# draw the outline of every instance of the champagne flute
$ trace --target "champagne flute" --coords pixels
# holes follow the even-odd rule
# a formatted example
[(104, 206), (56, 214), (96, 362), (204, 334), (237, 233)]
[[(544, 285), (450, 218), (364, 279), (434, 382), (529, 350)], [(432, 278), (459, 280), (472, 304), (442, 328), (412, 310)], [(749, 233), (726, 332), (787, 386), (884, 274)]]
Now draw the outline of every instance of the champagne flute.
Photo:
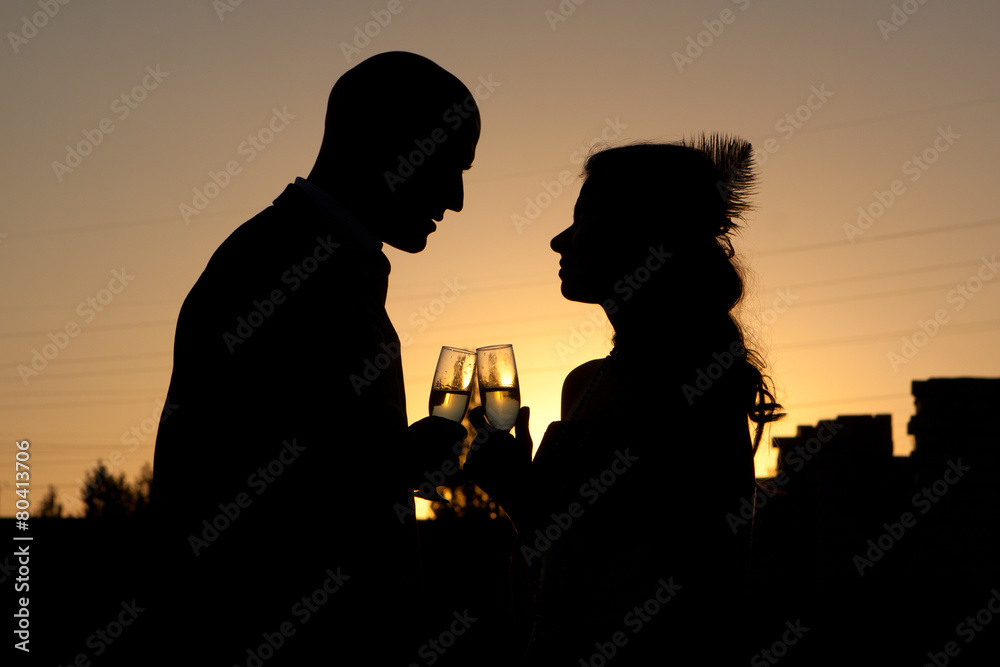
[[(443, 346), (440, 353), (432, 382), (429, 400), (429, 416), (437, 416), (461, 423), (465, 416), (470, 400), (476, 365), (476, 353), (465, 349)], [(430, 493), (415, 490), (415, 496), (429, 500), (446, 503), (450, 501), (436, 492)]]
[(429, 402), (429, 415), (440, 416), (461, 423), (465, 416), (469, 404), (476, 365), (476, 353), (469, 350), (446, 346), (442, 347), (432, 383)]
[(489, 424), (499, 430), (508, 431), (514, 426), (520, 407), (520, 394), (516, 367), (512, 345), (505, 344), (477, 348), (478, 381), (481, 400)]

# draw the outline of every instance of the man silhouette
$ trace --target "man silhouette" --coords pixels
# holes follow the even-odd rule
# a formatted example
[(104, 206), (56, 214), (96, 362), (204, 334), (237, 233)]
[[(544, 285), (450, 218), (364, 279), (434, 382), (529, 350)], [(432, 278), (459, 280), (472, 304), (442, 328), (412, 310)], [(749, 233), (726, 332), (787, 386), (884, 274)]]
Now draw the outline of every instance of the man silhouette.
[(167, 397), (174, 412), (159, 425), (154, 462), (154, 483), (164, 527), (159, 552), (166, 575), (158, 622), (170, 645), (149, 652), (184, 657), (206, 665), (298, 664), (299, 660), (364, 653), (375, 664), (406, 664), (415, 653), (412, 612), (419, 607), (415, 523), (405, 510), (425, 472), (439, 471), (444, 461), (458, 462), (455, 446), (466, 434), (463, 426), (434, 416), (407, 426), (398, 337), (384, 309), (390, 263), (381, 251), (383, 243), (410, 253), (420, 252), (446, 211), (463, 208), (463, 171), (472, 165), (481, 123), (473, 95), (459, 80), (427, 58), (396, 51), (374, 56), (345, 73), (332, 88), (320, 153), (308, 177), (290, 184), (271, 206), (238, 228), (217, 250), (183, 304), (176, 331), (173, 372)]

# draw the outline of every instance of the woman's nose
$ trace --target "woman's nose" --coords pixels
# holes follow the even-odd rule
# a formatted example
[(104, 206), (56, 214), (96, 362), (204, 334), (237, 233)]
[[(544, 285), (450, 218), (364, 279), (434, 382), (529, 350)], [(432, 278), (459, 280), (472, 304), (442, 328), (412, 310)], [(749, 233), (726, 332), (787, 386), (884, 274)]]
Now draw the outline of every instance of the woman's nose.
[(554, 252), (560, 253), (562, 249), (568, 247), (570, 227), (556, 235), (550, 242), (550, 247)]

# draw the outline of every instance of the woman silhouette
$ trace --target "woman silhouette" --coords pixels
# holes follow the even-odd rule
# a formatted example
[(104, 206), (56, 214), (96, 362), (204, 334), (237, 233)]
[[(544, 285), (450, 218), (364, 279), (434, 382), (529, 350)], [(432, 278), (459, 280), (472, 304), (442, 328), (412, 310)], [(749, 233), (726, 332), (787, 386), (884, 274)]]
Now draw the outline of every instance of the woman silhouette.
[[(748, 208), (754, 178), (751, 146), (740, 140), (714, 136), (696, 143), (626, 145), (595, 153), (588, 159), (571, 226), (551, 240), (551, 248), (560, 254), (561, 293), (569, 300), (602, 305), (616, 334), (610, 356), (582, 364), (565, 378), (562, 397), (562, 420), (550, 425), (532, 461), (527, 408), (522, 408), (514, 438), (493, 431), (465, 464), (472, 478), (501, 504), (518, 529), (518, 549), (530, 567), (536, 568), (536, 611), (526, 662), (533, 665), (659, 664), (697, 659), (699, 664), (744, 664), (750, 653), (741, 634), (747, 625), (745, 600), (750, 543), (749, 524), (738, 517), (741, 500), (753, 502), (755, 490), (754, 459), (763, 425), (780, 417), (759, 357), (745, 347), (742, 329), (730, 313), (743, 296), (743, 282), (729, 237)], [(472, 415), (474, 425), (486, 429), (480, 407)]]

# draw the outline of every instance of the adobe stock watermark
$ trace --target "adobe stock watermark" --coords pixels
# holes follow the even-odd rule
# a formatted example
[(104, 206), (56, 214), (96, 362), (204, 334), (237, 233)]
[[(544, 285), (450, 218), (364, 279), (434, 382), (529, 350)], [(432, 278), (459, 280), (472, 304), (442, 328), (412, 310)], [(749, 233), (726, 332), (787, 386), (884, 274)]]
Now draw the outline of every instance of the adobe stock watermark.
[[(531, 565), (534, 559), (540, 557), (571, 528), (575, 521), (583, 516), (586, 510), (585, 505), (575, 501), (569, 504), (564, 512), (554, 512), (550, 513), (551, 523), (542, 528), (535, 528), (533, 544), (522, 544), (520, 551), (527, 565)], [(631, 467), (639, 459), (629, 453), (629, 448), (614, 451), (615, 457), (607, 468), (581, 485), (578, 490), (578, 495), (590, 505), (594, 505)]]
[(41, 11), (34, 12), (30, 17), (26, 15), (21, 18), (20, 30), (16, 33), (12, 31), (7, 33), (8, 40), (15, 54), (32, 39), (60, 12), (62, 6), (69, 4), (70, 0), (37, 0), (37, 4)]
[(916, 14), (921, 7), (926, 4), (927, 0), (905, 0), (899, 4), (894, 3), (888, 20), (884, 19), (880, 19), (875, 23), (883, 37), (884, 41), (888, 41), (890, 34), (896, 32), (909, 21), (910, 17)]
[[(245, 316), (238, 316), (232, 331), (223, 332), (222, 339), (231, 354), (235, 352), (238, 346), (247, 342), (257, 329), (263, 326), (287, 300), (288, 296), (282, 288), (274, 288), (270, 293), (252, 301), (252, 306)], [(290, 286), (289, 293), (295, 292), (321, 268), (321, 264), (330, 258), (340, 244), (332, 241), (332, 234), (324, 238), (316, 237), (317, 243), (312, 252), (304, 257), (300, 263), (294, 264), (281, 274), (281, 284)]]
[(665, 252), (662, 243), (658, 248), (648, 247), (649, 252), (644, 263), (638, 266), (630, 273), (623, 275), (621, 279), (617, 281), (613, 287), (614, 293), (620, 295), (620, 299), (607, 300), (602, 304), (607, 312), (614, 314), (618, 308), (619, 302), (626, 302), (652, 278), (653, 274), (663, 267), (668, 259), (672, 257), (672, 253)]
[[(672, 576), (668, 579), (660, 578), (657, 582), (658, 587), (651, 597), (625, 614), (622, 620), (623, 625), (630, 630), (633, 637), (640, 632), (672, 601), (679, 591), (683, 589), (682, 585), (674, 583)], [(612, 634), (608, 641), (604, 642), (598, 641), (594, 643), (596, 651), (586, 659), (580, 658), (578, 663), (580, 667), (603, 667), (616, 656), (618, 652), (628, 644), (630, 637), (621, 629)]]
[[(874, 200), (865, 207), (857, 207), (858, 217), (855, 224), (845, 223), (843, 227), (848, 240), (852, 242), (871, 228), (876, 220), (882, 217), (907, 190), (906, 185), (902, 179), (895, 179), (889, 185), (887, 190), (873, 190)], [(953, 131), (950, 125), (946, 128), (938, 127), (936, 136), (930, 145), (919, 154), (915, 153), (901, 165), (901, 169), (904, 175), (909, 175), (909, 183), (914, 183), (936, 163), (942, 154), (948, 151), (961, 136)]]
[(237, 8), (243, 4), (244, 0), (213, 0), (212, 5), (220, 21), (224, 21), (226, 14), (234, 12)]
[[(348, 64), (352, 64), (351, 59), (355, 56), (360, 56), (362, 51), (370, 45), (392, 21), (394, 17), (402, 13), (406, 7), (400, 0), (389, 0), (385, 8), (377, 10), (370, 10), (371, 20), (354, 26), (352, 42), (340, 42), (339, 46)], [(413, 0), (408, 0), (408, 4)]]
[(237, 155), (242, 157), (242, 162), (238, 159), (230, 159), (217, 171), (212, 169), (208, 173), (208, 179), (203, 186), (192, 188), (193, 195), (190, 204), (183, 202), (179, 203), (178, 210), (185, 224), (190, 224), (191, 218), (203, 212), (221, 193), (231, 183), (233, 178), (241, 173), (245, 164), (249, 164), (274, 141), (277, 135), (284, 131), (297, 116), (288, 112), (286, 106), (280, 109), (273, 107), (271, 116), (267, 123), (238, 144), (235, 150)]
[[(50, 163), (58, 182), (62, 182), (67, 174), (71, 173), (82, 164), (84, 159), (93, 153), (96, 148), (116, 129), (115, 120), (109, 116), (99, 120), (94, 128), (82, 130), (83, 139), (73, 145), (67, 144), (65, 157), (63, 162), (56, 160)], [(120, 123), (127, 119), (149, 95), (154, 90), (169, 76), (169, 72), (162, 72), (159, 64), (154, 67), (149, 65), (145, 69), (146, 73), (138, 84), (114, 99), (110, 104), (110, 110)]]
[[(707, 19), (701, 22), (706, 28), (693, 36), (687, 36), (687, 45), (683, 53), (679, 51), (673, 51), (672, 58), (679, 72), (683, 73), (685, 67), (690, 65), (715, 43), (716, 39), (720, 37), (728, 26), (733, 24), (739, 15), (730, 9), (726, 8), (721, 11), (717, 19)], [(730, 0), (734, 4), (740, 7), (740, 11), (745, 11), (750, 5), (750, 0)]]
[[(648, 253), (643, 263), (630, 272), (626, 273), (613, 286), (614, 293), (621, 296), (604, 300), (601, 305), (605, 313), (615, 314), (621, 303), (627, 302), (650, 281), (653, 275), (663, 267), (672, 254), (664, 251), (662, 243), (658, 248), (648, 246)], [(588, 339), (597, 332), (597, 325), (603, 319), (594, 311), (588, 314), (589, 322), (585, 321), (578, 329), (572, 327), (568, 343), (556, 342), (556, 350), (562, 361), (583, 347)]]
[[(973, 640), (991, 624), (995, 616), (1000, 614), (1000, 592), (996, 587), (990, 590), (991, 595), (982, 608), (977, 611), (974, 615), (970, 615), (956, 625), (955, 634), (964, 639), (966, 645), (970, 644)], [(961, 653), (961, 646), (955, 641), (947, 641), (943, 647), (943, 651), (931, 651), (927, 653), (928, 660), (923, 667), (944, 667), (951, 662), (951, 658), (956, 657)]]
[(579, 6), (583, 4), (587, 0), (561, 0), (554, 10), (549, 8), (544, 12), (544, 16), (552, 31), (555, 32), (561, 23), (565, 23), (569, 17), (573, 15)]
[(798, 643), (809, 629), (803, 625), (801, 619), (797, 619), (794, 623), (786, 621), (785, 625), (787, 629), (782, 633), (781, 638), (772, 643), (768, 649), (764, 649), (754, 655), (751, 659), (751, 667), (765, 667), (775, 664), (788, 653), (790, 647)]
[[(436, 470), (428, 470), (423, 473), (424, 481), (419, 484), (418, 490), (426, 497), (433, 497), (437, 487), (446, 485), (449, 478), (458, 473), (460, 469), (453, 459), (445, 459)], [(404, 524), (416, 516), (414, 496), (410, 494), (406, 505), (397, 502), (394, 506), (394, 510), (400, 523)], [(462, 455), (464, 438), (453, 444), (452, 451), (456, 457)], [(481, 442), (477, 434), (477, 441)], [(478, 445), (473, 444), (473, 448)]]
[[(326, 576), (321, 584), (293, 604), (290, 610), (290, 615), (298, 621), (299, 626), (305, 625), (318, 612), (343, 588), (351, 577), (343, 572), (339, 566), (335, 569), (329, 568), (324, 572)], [(261, 632), (261, 642), (256, 646), (247, 647), (244, 667), (260, 667), (274, 656), (296, 633), (298, 629), (291, 620), (282, 622), (273, 632)]]
[(418, 667), (422, 664), (429, 667), (437, 662), (457, 641), (478, 619), (471, 616), (467, 608), (461, 614), (455, 610), (452, 614), (453, 618), (449, 626), (435, 637), (424, 643), (418, 650), (418, 657), (422, 658), (422, 663), (411, 663), (408, 667)]
[(599, 331), (602, 326), (606, 329), (608, 322), (604, 312), (592, 308), (588, 313), (586, 319), (577, 326), (571, 327), (569, 336), (565, 342), (559, 341), (554, 345), (561, 362), (565, 362), (570, 357), (584, 347), (587, 341)]
[(80, 316), (82, 323), (71, 319), (59, 330), (46, 334), (50, 342), (42, 344), (40, 350), (37, 346), (31, 349), (31, 359), (28, 365), (18, 364), (17, 371), (25, 387), (29, 385), (29, 380), (40, 375), (68, 346), (71, 340), (81, 333), (83, 325), (92, 323), (97, 316), (101, 312), (134, 280), (135, 276), (127, 273), (127, 268), (123, 267), (120, 271), (116, 269), (111, 271), (112, 276), (106, 287), (101, 289), (93, 295), (89, 296), (78, 304), (75, 312)]
[(770, 305), (760, 312), (758, 319), (765, 327), (771, 327), (777, 322), (781, 315), (787, 313), (794, 304), (799, 300), (799, 296), (792, 293), (790, 288), (775, 290), (773, 298)]
[[(164, 399), (158, 401), (151, 415), (121, 434), (120, 442), (123, 447), (130, 447), (127, 451), (131, 453), (148, 440), (154, 439), (159, 425), (168, 419), (179, 406)], [(121, 465), (125, 458), (119, 450), (113, 450), (110, 460), (113, 466)], [(120, 459), (117, 463), (115, 458)]]
[[(810, 86), (810, 92), (804, 103), (780, 118), (774, 124), (774, 130), (779, 133), (784, 141), (788, 141), (813, 118), (815, 113), (820, 109), (834, 96), (833, 92), (827, 90), (824, 84)], [(760, 149), (755, 151), (755, 157), (759, 166), (765, 164), (769, 157), (778, 152), (781, 146), (775, 137), (769, 137), (759, 144)]]
[[(163, 423), (179, 406), (168, 401), (159, 401), (151, 416), (144, 419), (138, 424), (134, 425), (128, 430), (122, 433), (120, 440), (123, 447), (128, 447), (127, 453), (134, 453), (139, 446), (148, 440), (155, 441), (155, 436), (159, 424)], [(83, 500), (87, 500), (105, 481), (103, 474), (97, 471), (92, 481), (88, 482), (77, 477), (76, 482), (77, 486), (82, 489)], [(115, 449), (110, 452), (109, 459), (111, 466), (109, 472), (113, 473), (116, 468), (124, 465), (126, 459), (125, 455), (121, 449)], [(103, 458), (98, 460), (103, 463)]]
[(305, 595), (291, 607), (291, 612), (294, 617), (299, 618), (300, 625), (303, 625), (328, 602), (329, 598), (341, 589), (350, 576), (343, 573), (338, 566), (334, 571), (331, 567), (325, 571), (326, 577), (321, 585), (312, 591), (309, 595)]
[(681, 386), (682, 392), (690, 407), (696, 399), (704, 395), (714, 384), (718, 380), (742, 358), (746, 355), (746, 350), (740, 341), (732, 341), (728, 349), (722, 351), (721, 353), (717, 351), (712, 353), (713, 361), (703, 367), (699, 367), (696, 371), (694, 381)]
[[(374, 382), (400, 357), (402, 348), (412, 343), (413, 339), (408, 330), (400, 330), (398, 334), (399, 342), (380, 343), (381, 351), (363, 361), (361, 369), (348, 377), (357, 396)], [(459, 278), (446, 279), (438, 297), (431, 299), (426, 305), (419, 308), (411, 314), (407, 321), (421, 333), (432, 323), (442, 315), (450, 304), (454, 303), (468, 287), (461, 284)]]
[(383, 176), (391, 192), (413, 175), (419, 167), (432, 157), (439, 147), (449, 139), (449, 130), (453, 133), (459, 130), (466, 121), (470, 119), (477, 108), (477, 103), (488, 99), (502, 83), (494, 80), (491, 72), (487, 77), (479, 76), (478, 83), (472, 93), (461, 102), (456, 102), (442, 114), (442, 122), (448, 127), (440, 126), (431, 131), (428, 136), (422, 139), (414, 139), (413, 144), (414, 148), (405, 154), (397, 154), (397, 164), (394, 171), (384, 171)]
[[(203, 519), (201, 535), (189, 534), (188, 543), (196, 557), (218, 539), (241, 515), (244, 511), (252, 505), (253, 497), (246, 492), (239, 492), (232, 502), (218, 503), (219, 512), (209, 519)], [(284, 440), (280, 452), (265, 466), (261, 466), (247, 477), (246, 484), (258, 497), (284, 473), (287, 467), (295, 463), (307, 447), (297, 444), (296, 438), (292, 438), (291, 442)]]
[[(712, 387), (729, 369), (733, 367), (737, 360), (745, 357), (747, 351), (739, 341), (732, 341), (726, 350), (712, 352), (713, 361), (704, 366), (697, 369), (693, 382), (683, 385), (682, 390), (689, 405), (693, 404), (695, 399), (700, 397)], [(775, 291), (775, 296), (770, 306), (764, 309), (760, 315), (760, 320), (768, 327), (772, 326), (782, 314), (786, 313), (799, 298), (788, 289), (780, 289)]]
[[(559, 172), (554, 180), (550, 181), (544, 180), (540, 182), (541, 190), (533, 197), (525, 197), (525, 207), (522, 213), (511, 213), (511, 220), (517, 232), (521, 234), (524, 227), (531, 224), (540, 217), (543, 211), (550, 207), (553, 203), (578, 176), (574, 173), (567, 169)], [(630, 126), (621, 122), (619, 117), (615, 116), (613, 120), (606, 117), (603, 127), (599, 135), (577, 147), (569, 156), (570, 165), (582, 165), (592, 147), (600, 142), (608, 143), (619, 137)]]
[(131, 602), (121, 601), (119, 605), (121, 609), (114, 618), (104, 626), (97, 629), (85, 639), (85, 646), (92, 650), (92, 654), (88, 652), (82, 652), (77, 654), (72, 661), (71, 665), (82, 666), (90, 665), (91, 656), (100, 658), (133, 624), (146, 609), (138, 605), (134, 597)]
[[(781, 494), (780, 490), (791, 481), (791, 477), (784, 468), (773, 479), (773, 487), (755, 490), (752, 501), (745, 497), (741, 499), (738, 515), (731, 512), (726, 514), (726, 520), (733, 534), (738, 534), (740, 528), (753, 520), (756, 511), (760, 510), (774, 497)], [(836, 433), (842, 429), (844, 425), (834, 421), (821, 421), (813, 436), (787, 453), (783, 463), (790, 465), (793, 473), (799, 473), (806, 464), (813, 460), (820, 450), (835, 437)]]
[(863, 553), (853, 556), (852, 561), (858, 572), (859, 576), (863, 577), (866, 569), (871, 567), (899, 542), (909, 529), (916, 525), (918, 516), (925, 515), (944, 497), (953, 486), (963, 479), (965, 475), (971, 468), (962, 464), (960, 457), (955, 461), (947, 461), (948, 468), (941, 478), (912, 496), (911, 504), (914, 509), (919, 510), (919, 515), (905, 510), (896, 522), (883, 524), (884, 532), (876, 538), (867, 540), (868, 549)]
[(0, 584), (3, 584), (15, 574), (16, 574), (18, 569), (15, 563), (12, 563), (9, 555), (5, 555), (2, 563), (0, 563)]
[[(900, 367), (910, 362), (940, 331), (942, 326), (950, 322), (951, 314), (945, 308), (939, 308), (934, 313), (932, 318), (917, 321), (917, 328), (912, 334), (903, 337), (898, 351), (887, 352), (887, 360), (894, 372), (898, 372)], [(945, 298), (946, 302), (953, 305), (953, 311), (959, 311), (982, 290), (983, 286), (1000, 272), (1000, 267), (995, 254), (991, 258), (981, 257), (982, 262), (975, 274), (971, 276), (948, 292)]]

